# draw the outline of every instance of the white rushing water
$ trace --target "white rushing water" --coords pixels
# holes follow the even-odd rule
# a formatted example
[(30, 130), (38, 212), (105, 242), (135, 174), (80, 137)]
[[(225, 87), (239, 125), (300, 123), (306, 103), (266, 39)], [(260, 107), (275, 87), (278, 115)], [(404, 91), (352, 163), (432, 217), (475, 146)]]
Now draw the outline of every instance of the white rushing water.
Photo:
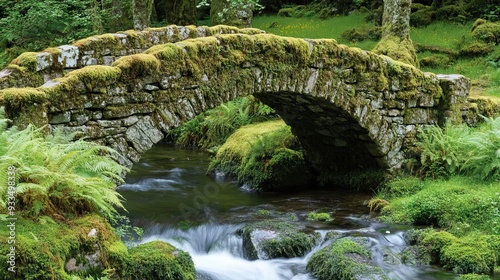
[(165, 241), (187, 252), (191, 255), (196, 268), (202, 279), (221, 280), (287, 280), (291, 279), (296, 280), (313, 280), (314, 278), (305, 272), (306, 262), (309, 256), (299, 258), (249, 261), (243, 258), (242, 242), (241, 238), (234, 233), (241, 227), (236, 225), (222, 225), (206, 224), (201, 226), (184, 231), (183, 230), (166, 228), (162, 230), (158, 227), (150, 229), (148, 236), (143, 239), (143, 243), (158, 240)]

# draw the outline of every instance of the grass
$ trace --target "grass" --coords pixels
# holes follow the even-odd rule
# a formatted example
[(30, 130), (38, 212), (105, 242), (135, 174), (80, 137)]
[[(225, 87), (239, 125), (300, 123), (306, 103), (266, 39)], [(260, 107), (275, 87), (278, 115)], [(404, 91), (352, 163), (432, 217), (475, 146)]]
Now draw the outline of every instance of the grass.
[(417, 28), (412, 28), (410, 34), (411, 39), (416, 43), (426, 45), (448, 48), (453, 49), (457, 49), (459, 45), (465, 36), (469, 34), (472, 24), (472, 22), (466, 24), (462, 24), (450, 22), (435, 22), (425, 27)]
[[(358, 47), (364, 49), (370, 49), (374, 47), (376, 43), (375, 41), (365, 41), (360, 43), (354, 44), (341, 38), (341, 34), (347, 30), (354, 28), (373, 26), (373, 24), (363, 21), (367, 14), (358, 14), (360, 13), (347, 16), (339, 16), (330, 18), (323, 20), (311, 17), (295, 18), (291, 17), (271, 16), (261, 16), (253, 19), (253, 27), (258, 28), (277, 35), (302, 38), (316, 39), (331, 38), (335, 39), (340, 43)], [(274, 24), (277, 27), (269, 27)]]

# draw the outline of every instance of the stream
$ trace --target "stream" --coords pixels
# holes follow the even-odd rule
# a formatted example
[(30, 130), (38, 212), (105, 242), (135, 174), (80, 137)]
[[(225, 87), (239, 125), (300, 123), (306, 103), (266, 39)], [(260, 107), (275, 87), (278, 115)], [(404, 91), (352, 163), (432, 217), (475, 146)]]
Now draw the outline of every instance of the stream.
[[(210, 159), (206, 153), (181, 149), (165, 145), (156, 145), (144, 155), (127, 176), (126, 181), (118, 190), (126, 200), (124, 205), (133, 224), (145, 228), (141, 243), (161, 239), (191, 254), (197, 270), (198, 279), (225, 280), (308, 280), (317, 279), (306, 271), (307, 260), (316, 251), (329, 244), (324, 241), (305, 256), (300, 258), (263, 260), (250, 261), (243, 258), (242, 239), (236, 234), (246, 223), (261, 220), (258, 213), (264, 211), (268, 213), (283, 213), (297, 216), (298, 223), (325, 236), (328, 231), (334, 231), (351, 236), (365, 236), (370, 238), (372, 254), (376, 264), (392, 279), (454, 279), (457, 275), (429, 266), (409, 266), (401, 264), (398, 253), (406, 247), (402, 234), (411, 227), (383, 224), (372, 218), (366, 205), (371, 195), (346, 191), (335, 191), (315, 190), (313, 186), (301, 191), (291, 191), (287, 193), (273, 193), (259, 194), (253, 193), (218, 174), (215, 178), (205, 175)], [(334, 220), (330, 222), (311, 222), (305, 220), (307, 213), (319, 209), (333, 213)]]

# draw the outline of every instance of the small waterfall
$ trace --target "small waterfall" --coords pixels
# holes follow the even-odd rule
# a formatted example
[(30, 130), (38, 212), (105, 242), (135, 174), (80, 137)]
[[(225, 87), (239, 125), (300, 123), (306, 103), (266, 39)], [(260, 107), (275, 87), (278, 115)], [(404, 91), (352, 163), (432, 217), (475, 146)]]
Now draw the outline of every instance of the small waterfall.
[(223, 280), (313, 280), (316, 279), (306, 273), (305, 268), (307, 257), (300, 258), (250, 261), (243, 258), (242, 243), (242, 239), (235, 233), (242, 227), (239, 225), (227, 225), (205, 224), (200, 226), (186, 230), (183, 230), (158, 226), (154, 226), (147, 230), (142, 242), (144, 243), (156, 240), (161, 240), (169, 243), (191, 254), (197, 270), (200, 279)]

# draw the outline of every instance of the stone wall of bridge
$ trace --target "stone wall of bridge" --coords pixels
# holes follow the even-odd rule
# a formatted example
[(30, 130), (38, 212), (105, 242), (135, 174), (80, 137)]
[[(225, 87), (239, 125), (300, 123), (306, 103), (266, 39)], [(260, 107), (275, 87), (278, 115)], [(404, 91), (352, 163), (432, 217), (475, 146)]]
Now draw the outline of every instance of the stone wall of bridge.
[(465, 111), (470, 82), (460, 75), (437, 75), (422, 72), (416, 68), (370, 52), (337, 44), (335, 40), (308, 40), (282, 37), (266, 34), (222, 34), (170, 43), (155, 45), (142, 53), (123, 56), (108, 66), (94, 65), (71, 71), (63, 77), (50, 80), (36, 88), (10, 88), (0, 91), (0, 102), (5, 106), (8, 117), (21, 126), (31, 123), (52, 128), (62, 127), (69, 132), (79, 132), (90, 139), (115, 148), (123, 155), (122, 162), (129, 166), (138, 161), (141, 154), (163, 139), (172, 129), (210, 108), (242, 96), (253, 95), (276, 110), (291, 127), (305, 149), (307, 159), (317, 172), (321, 181), (327, 183), (338, 174), (349, 171), (374, 169), (393, 170), (400, 168), (407, 156), (406, 152), (413, 144), (418, 128), (448, 121), (460, 122)]

